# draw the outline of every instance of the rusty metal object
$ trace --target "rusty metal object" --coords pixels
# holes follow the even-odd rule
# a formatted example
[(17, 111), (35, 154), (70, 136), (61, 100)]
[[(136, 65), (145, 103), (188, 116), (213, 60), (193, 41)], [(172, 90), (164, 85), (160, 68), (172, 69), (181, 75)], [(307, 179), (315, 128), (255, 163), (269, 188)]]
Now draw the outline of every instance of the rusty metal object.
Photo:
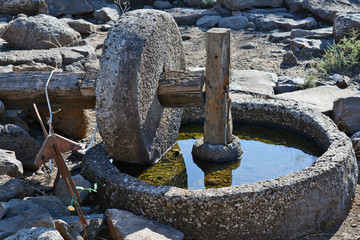
[(35, 104), (33, 104), (44, 134), (45, 140), (40, 151), (36, 157), (34, 163), (38, 166), (53, 158), (55, 159), (56, 164), (58, 168), (57, 180), (60, 173), (67, 187), (69, 193), (72, 198), (75, 198), (74, 205), (84, 230), (84, 239), (87, 239), (87, 235), (86, 226), (88, 225), (84, 215), (78, 203), (81, 203), (81, 199), (71, 176), (71, 174), (62, 156), (62, 153), (74, 150), (78, 150), (82, 147), (77, 143), (59, 135), (55, 134), (53, 129), (52, 122), (52, 114), (55, 112), (52, 112), (47, 89), (49, 83), (54, 73), (54, 70), (50, 75), (45, 87), (46, 96), (49, 109), (50, 115), (48, 122), (49, 128), (49, 132), (47, 132), (41, 118), (37, 108)]

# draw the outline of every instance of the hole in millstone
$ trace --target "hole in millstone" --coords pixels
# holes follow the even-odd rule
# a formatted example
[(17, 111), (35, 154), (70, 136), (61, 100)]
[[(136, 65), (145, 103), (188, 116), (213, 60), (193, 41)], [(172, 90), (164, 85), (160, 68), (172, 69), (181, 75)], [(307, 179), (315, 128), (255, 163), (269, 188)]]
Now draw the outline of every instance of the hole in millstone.
[(186, 41), (191, 39), (191, 37), (189, 36), (182, 36), (182, 41)]
[(196, 124), (182, 125), (178, 137), (177, 143), (164, 156), (157, 164), (152, 165), (142, 166), (120, 163), (115, 163), (119, 170), (146, 182), (158, 185), (174, 186), (187, 189), (197, 189), (218, 188), (257, 182), (265, 180), (272, 179), (300, 170), (312, 164), (323, 152), (319, 145), (315, 143), (304, 135), (288, 131), (282, 128), (244, 123), (235, 123), (233, 134), (240, 138), (243, 151), (244, 152), (240, 160), (222, 163), (217, 163), (194, 160), (191, 153), (194, 142), (203, 137), (203, 124)]

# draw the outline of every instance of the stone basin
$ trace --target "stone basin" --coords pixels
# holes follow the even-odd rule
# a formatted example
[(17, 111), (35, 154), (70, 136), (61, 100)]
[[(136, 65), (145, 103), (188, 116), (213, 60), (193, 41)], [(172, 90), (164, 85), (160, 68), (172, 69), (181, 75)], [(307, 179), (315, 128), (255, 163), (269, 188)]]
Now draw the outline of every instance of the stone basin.
[[(182, 231), (188, 239), (291, 239), (315, 233), (325, 232), (340, 225), (345, 218), (350, 208), (354, 196), (358, 173), (358, 168), (351, 142), (345, 134), (339, 131), (330, 118), (316, 111), (291, 101), (255, 99), (245, 99), (232, 95), (232, 112), (234, 121), (243, 121), (261, 123), (285, 127), (307, 135), (319, 143), (326, 151), (312, 165), (302, 170), (274, 179), (254, 183), (215, 189), (193, 190), (187, 190), (174, 187), (152, 185), (120, 172), (109, 160), (103, 145), (99, 144), (88, 151), (84, 158), (82, 173), (90, 182), (98, 184), (98, 191), (96, 197), (102, 208), (114, 208), (125, 209), (172, 226)], [(199, 111), (194, 112), (193, 117), (198, 118)]]

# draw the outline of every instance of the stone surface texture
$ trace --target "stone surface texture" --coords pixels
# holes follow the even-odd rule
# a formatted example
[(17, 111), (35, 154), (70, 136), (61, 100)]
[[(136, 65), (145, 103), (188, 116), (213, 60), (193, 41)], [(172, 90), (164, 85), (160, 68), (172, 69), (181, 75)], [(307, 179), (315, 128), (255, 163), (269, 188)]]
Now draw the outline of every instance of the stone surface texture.
[[(72, 197), (69, 193), (65, 182), (64, 182), (62, 178), (61, 178), (56, 188), (55, 195), (66, 205), (70, 205)], [(74, 182), (75, 186), (81, 186), (85, 188), (90, 188), (92, 187), (90, 183), (86, 180), (79, 174), (77, 175), (72, 177), (72, 178)], [(90, 193), (87, 191), (82, 191), (80, 194), (81, 201), (84, 202)]]
[(15, 152), (7, 150), (0, 149), (0, 170), (1, 174), (6, 174), (12, 177), (15, 177), (20, 178), (23, 174), (23, 168), (22, 163), (18, 160), (16, 159)]
[(357, 0), (304, 0), (303, 4), (303, 8), (307, 9), (308, 10), (315, 15), (330, 23), (333, 23), (334, 19), (339, 15), (346, 13), (355, 12), (359, 10), (360, 6), (360, 2)]
[(316, 20), (314, 18), (310, 17), (303, 19), (298, 19), (286, 18), (279, 16), (271, 14), (263, 18), (257, 18), (255, 22), (257, 27), (262, 30), (268, 31), (276, 29), (282, 29), (286, 31), (289, 31), (293, 29), (310, 29), (314, 28), (317, 24)]
[(41, 146), (39, 142), (32, 138), (26, 131), (19, 127), (15, 125), (11, 124), (4, 125), (0, 125), (0, 149), (4, 149), (14, 151), (18, 160), (22, 162), (24, 168), (37, 169), (37, 167), (33, 162), (36, 156), (39, 151)]
[(296, 38), (300, 38), (319, 39), (331, 39), (333, 36), (333, 27), (326, 27), (322, 28), (309, 30), (299, 29), (293, 29), (291, 32), (290, 37), (291, 39)]
[(163, 109), (157, 97), (157, 89), (160, 76), (164, 69), (174, 70), (185, 69), (185, 63), (182, 43), (180, 34), (174, 19), (167, 13), (155, 10), (137, 10), (124, 14), (109, 34), (105, 42), (106, 48), (103, 53), (96, 88), (96, 96), (97, 120), (101, 136), (106, 144), (106, 148), (111, 157), (116, 161), (120, 161), (144, 164), (154, 162), (160, 158), (169, 147), (173, 145), (176, 139), (181, 119), (181, 110), (170, 108)]
[(219, 0), (218, 3), (222, 6), (223, 6), (232, 10), (240, 10), (247, 9), (255, 7), (270, 7), (274, 8), (281, 7), (283, 3), (283, 0)]
[(290, 66), (294, 66), (298, 64), (298, 61), (296, 57), (292, 51), (287, 51), (284, 55), (282, 60), (281, 65)]
[(93, 182), (98, 182), (97, 198), (101, 203), (102, 207), (124, 209), (170, 225), (183, 232), (188, 238), (202, 239), (292, 239), (310, 234), (329, 231), (333, 226), (338, 226), (346, 216), (351, 205), (355, 190), (358, 174), (357, 164), (351, 142), (345, 134), (339, 131), (331, 119), (298, 103), (287, 101), (264, 99), (247, 100), (232, 94), (232, 111), (234, 121), (239, 120), (260, 122), (290, 128), (304, 133), (318, 141), (326, 151), (314, 164), (302, 170), (274, 179), (251, 184), (247, 184), (217, 189), (195, 190), (188, 190), (165, 186), (156, 186), (141, 181), (119, 171), (108, 161), (108, 157), (104, 147), (100, 144), (88, 151), (84, 159), (83, 175)]
[(233, 70), (231, 74), (230, 91), (235, 91), (257, 93), (269, 95), (273, 95), (274, 93), (273, 88), (276, 84), (278, 77), (275, 73), (266, 72), (254, 70)]
[(72, 15), (80, 15), (88, 13), (92, 13), (94, 10), (92, 6), (90, 5), (88, 0), (45, 0), (48, 6), (48, 11), (50, 15), (56, 16), (67, 15), (67, 14)]
[(358, 14), (347, 14), (341, 15), (337, 17), (336, 18), (334, 22), (333, 27), (334, 38), (335, 42), (339, 42), (342, 38), (347, 37), (354, 31), (355, 31), (359, 32), (360, 28), (360, 13), (356, 13)]
[(307, 59), (313, 57), (321, 57), (322, 55), (325, 51), (331, 45), (333, 41), (332, 40), (324, 39), (313, 39), (299, 38), (295, 38), (290, 41), (290, 50), (298, 57)]
[(41, 63), (54, 67), (60, 67), (62, 64), (62, 57), (60, 52), (55, 50), (54, 51), (42, 50), (30, 50), (28, 51), (14, 50), (4, 52), (0, 52), (0, 66), (13, 65), (17, 66), (18, 65), (26, 64), (29, 65), (29, 63)]
[(333, 103), (336, 99), (341, 98), (345, 98), (351, 96), (359, 96), (359, 92), (349, 89), (341, 89), (335, 86), (321, 86), (319, 87), (311, 88), (294, 92), (281, 94), (276, 95), (276, 99), (277, 98), (288, 100), (292, 100), (306, 104), (310, 107), (315, 109), (323, 113), (330, 113), (333, 109)]
[(284, 4), (289, 8), (291, 12), (300, 12), (304, 11), (303, 4), (304, 0), (284, 0)]
[(338, 99), (334, 101), (333, 112), (333, 118), (339, 129), (351, 135), (360, 130), (360, 96), (355, 96), (351, 97), (347, 97)]
[(60, 219), (56, 220), (54, 220), (55, 226), (56, 229), (65, 240), (81, 240), (83, 239), (81, 235), (73, 230), (66, 222)]
[(3, 34), (2, 38), (6, 40), (9, 44), (15, 48), (20, 49), (46, 49), (63, 46), (67, 45), (80, 40), (81, 38), (80, 34), (71, 28), (64, 22), (54, 17), (42, 14), (32, 17), (21, 16), (10, 22), (8, 27)]
[(78, 32), (83, 34), (87, 34), (92, 33), (96, 31), (96, 26), (90, 22), (87, 21), (82, 19), (71, 19), (65, 18), (67, 19), (61, 19), (65, 22), (73, 29)]
[(183, 233), (169, 226), (164, 225), (152, 220), (150, 220), (142, 216), (138, 216), (130, 212), (122, 210), (114, 209), (107, 209), (105, 213), (107, 220), (107, 225), (111, 235), (112, 239), (136, 240), (140, 239), (155, 240), (182, 240), (184, 236)]
[(231, 16), (233, 17), (228, 17), (220, 19), (218, 25), (221, 28), (229, 28), (233, 30), (237, 30), (244, 29), (249, 21), (248, 18), (247, 18), (243, 16)]
[(0, 2), (0, 14), (15, 15), (22, 13), (22, 14), (31, 15), (35, 15), (41, 13), (46, 13), (48, 8), (48, 7), (44, 0), (3, 0), (1, 1)]
[(94, 18), (97, 20), (101, 20), (106, 22), (111, 21), (115, 21), (119, 19), (119, 14), (118, 10), (113, 8), (108, 7), (104, 7), (98, 10), (94, 11)]
[(206, 28), (210, 28), (214, 27), (218, 23), (221, 18), (220, 16), (204, 16), (202, 17), (196, 21), (196, 26)]
[(5, 240), (51, 240), (62, 240), (64, 239), (57, 230), (53, 228), (41, 227), (33, 227), (31, 228), (26, 228), (19, 231), (9, 236), (10, 237), (5, 238)]
[(16, 178), (13, 178), (7, 175), (0, 175), (0, 201), (6, 202), (13, 198), (22, 198), (24, 195), (24, 188), (23, 184), (20, 179)]
[(55, 226), (52, 218), (47, 210), (37, 205), (33, 204), (21, 206), (22, 202), (27, 202), (17, 199), (17, 204), (18, 202), (17, 206), (13, 203), (11, 203), (11, 208), (17, 207), (22, 208), (20, 212), (15, 209), (16, 213), (10, 215), (11, 209), (9, 211), (5, 218), (0, 221), (0, 232), (15, 233), (25, 228), (39, 227), (54, 228)]
[(209, 9), (204, 9), (184, 8), (171, 8), (173, 9), (163, 10), (166, 12), (170, 14), (174, 19), (179, 26), (186, 25), (184, 26), (192, 25), (196, 24), (197, 20), (202, 17), (205, 16), (218, 16), (219, 14), (217, 11)]
[(226, 162), (238, 160), (241, 156), (243, 152), (241, 146), (240, 140), (237, 136), (233, 136), (232, 142), (224, 146), (225, 145), (218, 145), (204, 144), (204, 142), (203, 138), (200, 139), (195, 142), (192, 149), (192, 153), (193, 157), (195, 160), (212, 162)]

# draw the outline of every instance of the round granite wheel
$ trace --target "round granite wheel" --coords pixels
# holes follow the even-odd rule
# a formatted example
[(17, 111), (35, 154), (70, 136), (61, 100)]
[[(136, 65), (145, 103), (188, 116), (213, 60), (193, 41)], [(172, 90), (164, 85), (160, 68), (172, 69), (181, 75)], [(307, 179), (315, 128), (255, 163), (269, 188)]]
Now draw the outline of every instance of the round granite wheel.
[(174, 108), (163, 108), (158, 100), (157, 93), (159, 78), (164, 69), (173, 70), (185, 70), (185, 61), (180, 33), (174, 19), (167, 13), (154, 10), (137, 10), (125, 13), (112, 28), (105, 42), (105, 48), (101, 60), (96, 89), (96, 98), (97, 120), (100, 133), (102, 137), (107, 151), (114, 160), (124, 162), (140, 164), (147, 164), (156, 162), (176, 140), (181, 120), (181, 110)]

